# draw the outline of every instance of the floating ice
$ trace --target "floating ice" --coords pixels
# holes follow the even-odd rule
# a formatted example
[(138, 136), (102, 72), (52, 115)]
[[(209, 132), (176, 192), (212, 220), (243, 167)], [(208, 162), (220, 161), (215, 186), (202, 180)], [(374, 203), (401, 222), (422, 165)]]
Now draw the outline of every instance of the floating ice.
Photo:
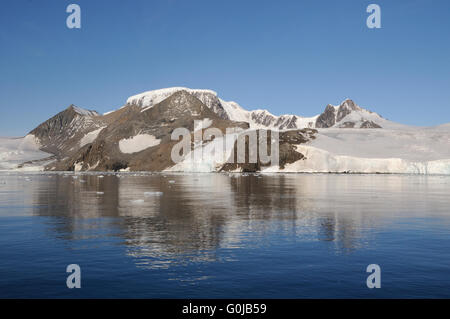
[(157, 192), (146, 192), (145, 191), (144, 196), (149, 196), (147, 197), (154, 196), (162, 196), (163, 194), (163, 192), (155, 191)]

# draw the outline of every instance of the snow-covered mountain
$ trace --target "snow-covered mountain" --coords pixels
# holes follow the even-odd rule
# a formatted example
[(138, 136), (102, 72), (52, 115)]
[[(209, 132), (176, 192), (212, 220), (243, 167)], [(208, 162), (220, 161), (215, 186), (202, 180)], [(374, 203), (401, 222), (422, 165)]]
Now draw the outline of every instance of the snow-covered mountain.
[(402, 125), (386, 120), (378, 114), (362, 108), (349, 99), (344, 100), (341, 104), (336, 106), (330, 105), (326, 106), (324, 112), (312, 117), (305, 117), (298, 115), (285, 115), (277, 116), (264, 109), (252, 110), (248, 110), (244, 108), (237, 103), (232, 101), (225, 101), (219, 98), (217, 93), (211, 90), (198, 89), (192, 89), (181, 87), (169, 88), (145, 92), (131, 97), (127, 99), (126, 105), (137, 105), (144, 111), (150, 108), (176, 92), (181, 91), (186, 91), (195, 96), (219, 116), (224, 119), (235, 121), (248, 122), (251, 128), (267, 128), (281, 130), (308, 128), (327, 128), (331, 127), (350, 128), (389, 128), (402, 127)]
[[(102, 114), (72, 105), (35, 128), (23, 139), (0, 139), (0, 169), (34, 169), (39, 166), (47, 170), (92, 171), (142, 170), (149, 171), (254, 171), (277, 172), (318, 172), (450, 174), (450, 124), (427, 128), (413, 127), (392, 122), (375, 113), (361, 107), (348, 98), (338, 105), (327, 105), (322, 113), (312, 117), (303, 117), (299, 115), (274, 115), (266, 110), (247, 110), (235, 102), (222, 100), (214, 91), (175, 87), (145, 92), (128, 98), (123, 106), (114, 111)], [(238, 133), (229, 134), (211, 141), (193, 142), (193, 154), (209, 154), (221, 148), (221, 143), (230, 146), (219, 156), (206, 156), (201, 163), (187, 159), (177, 164), (172, 162), (171, 151), (176, 142), (171, 139), (171, 133), (177, 128), (185, 128), (193, 135), (200, 130), (199, 121), (205, 126), (217, 128), (223, 133), (229, 128), (244, 130), (275, 130), (280, 132), (280, 166), (266, 166), (261, 163), (237, 165), (226, 163), (233, 151)]]

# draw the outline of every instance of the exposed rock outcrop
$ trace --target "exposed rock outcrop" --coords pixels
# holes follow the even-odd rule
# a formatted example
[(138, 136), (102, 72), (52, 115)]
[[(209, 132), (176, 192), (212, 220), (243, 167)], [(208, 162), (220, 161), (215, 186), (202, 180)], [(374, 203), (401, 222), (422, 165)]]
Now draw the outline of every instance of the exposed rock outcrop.
[(105, 125), (105, 123), (97, 112), (87, 110), (71, 105), (66, 109), (43, 123), (29, 133), (35, 136), (39, 141), (42, 146), (43, 151), (60, 156), (70, 153), (79, 148), (77, 144), (79, 143), (84, 136), (90, 132), (94, 131)]
[[(279, 133), (279, 167), (282, 169), (288, 164), (304, 159), (304, 155), (296, 150), (296, 146), (307, 142), (315, 138), (317, 130), (313, 129), (304, 129), (300, 130), (293, 130)], [(256, 153), (256, 162), (250, 161), (250, 157), (251, 151), (249, 147), (250, 138), (246, 137), (245, 144), (245, 163), (239, 163), (237, 153), (237, 142), (235, 142), (233, 154), (233, 158), (229, 160), (229, 163), (225, 163), (221, 168), (220, 171), (258, 172), (270, 166), (274, 165), (274, 163), (262, 163), (259, 153), (259, 145), (256, 145), (253, 149)], [(265, 136), (267, 136), (267, 145), (268, 155), (270, 155), (272, 150), (271, 144), (272, 136), (271, 131), (267, 131)], [(261, 137), (261, 130), (256, 130), (258, 141)]]

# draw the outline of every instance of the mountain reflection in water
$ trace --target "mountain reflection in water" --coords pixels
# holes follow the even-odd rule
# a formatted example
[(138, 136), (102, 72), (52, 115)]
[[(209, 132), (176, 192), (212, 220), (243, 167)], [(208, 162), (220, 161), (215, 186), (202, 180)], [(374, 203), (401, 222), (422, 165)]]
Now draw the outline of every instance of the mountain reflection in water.
[[(439, 176), (284, 174), (264, 175), (216, 174), (106, 174), (31, 174), (23, 175), (10, 173), (0, 175), (4, 183), (0, 185), (0, 219), (16, 217), (43, 217), (45, 237), (69, 243), (76, 242), (102, 253), (102, 239), (114, 240), (113, 247), (122, 247), (128, 259), (132, 259), (136, 268), (144, 270), (167, 270), (192, 264), (232, 264), (240, 260), (239, 250), (259, 251), (267, 249), (272, 255), (280, 253), (279, 261), (290, 262), (282, 257), (285, 252), (307, 261), (316, 251), (326, 251), (327, 257), (339, 262), (338, 257), (377, 250), (380, 244), (376, 237), (393, 228), (400, 229), (424, 230), (418, 220), (425, 220), (449, 230), (450, 178)], [(198, 275), (171, 274), (172, 280), (207, 280), (215, 273), (198, 271)], [(402, 245), (395, 236), (382, 242)], [(296, 245), (303, 247), (296, 252), (291, 251)]]

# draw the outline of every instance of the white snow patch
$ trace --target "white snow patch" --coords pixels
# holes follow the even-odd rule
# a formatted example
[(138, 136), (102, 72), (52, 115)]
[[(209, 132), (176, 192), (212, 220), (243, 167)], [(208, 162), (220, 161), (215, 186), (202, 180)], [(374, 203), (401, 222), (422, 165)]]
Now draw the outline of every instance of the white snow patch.
[(88, 133), (79, 141), (80, 147), (82, 147), (88, 144), (93, 143), (98, 136), (99, 134), (106, 126), (98, 128), (98, 129)]
[(208, 118), (203, 118), (205, 119), (196, 121), (196, 126), (194, 128), (194, 132), (204, 129), (205, 129), (212, 125), (212, 120)]
[(97, 168), (97, 167), (100, 163), (100, 161), (98, 161), (92, 166), (91, 167), (89, 163), (88, 165), (88, 169), (86, 170), (90, 171), (88, 170), (92, 170), (96, 168)]
[(159, 145), (161, 141), (154, 136), (149, 134), (139, 134), (135, 136), (128, 139), (123, 139), (119, 141), (119, 147), (121, 152), (129, 154), (139, 152), (151, 147)]
[(74, 166), (74, 171), (77, 172), (81, 171), (82, 169), (83, 164), (82, 162), (80, 163), (75, 163)]

